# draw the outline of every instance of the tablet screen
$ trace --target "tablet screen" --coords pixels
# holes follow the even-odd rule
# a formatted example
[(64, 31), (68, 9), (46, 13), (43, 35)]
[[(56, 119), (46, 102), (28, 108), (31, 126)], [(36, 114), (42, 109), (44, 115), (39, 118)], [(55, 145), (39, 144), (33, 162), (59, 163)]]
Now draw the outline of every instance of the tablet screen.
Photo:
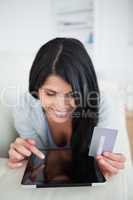
[(85, 157), (83, 156), (77, 159), (74, 159), (70, 148), (63, 148), (59, 147), (61, 148), (49, 148), (42, 150), (41, 150), (45, 155), (45, 159), (43, 160), (39, 159), (37, 156), (33, 155), (29, 158), (27, 166), (22, 180), (22, 184), (25, 185), (35, 185), (38, 187), (49, 187), (74, 186), (91, 185), (91, 183), (105, 182), (105, 179), (101, 173), (94, 158), (89, 156)]

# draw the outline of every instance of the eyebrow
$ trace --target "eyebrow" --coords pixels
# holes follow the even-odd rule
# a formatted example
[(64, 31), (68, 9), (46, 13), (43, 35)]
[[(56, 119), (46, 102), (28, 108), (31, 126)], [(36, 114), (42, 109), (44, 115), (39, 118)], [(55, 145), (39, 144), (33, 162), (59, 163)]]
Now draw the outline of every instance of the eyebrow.
[[(50, 92), (57, 93), (57, 94), (61, 92), (59, 92), (48, 88), (42, 88), (45, 90)], [(70, 91), (70, 92), (63, 94), (66, 95), (73, 94), (73, 91)]]
[(45, 90), (50, 92), (59, 93), (57, 91), (50, 89), (46, 88), (42, 88)]

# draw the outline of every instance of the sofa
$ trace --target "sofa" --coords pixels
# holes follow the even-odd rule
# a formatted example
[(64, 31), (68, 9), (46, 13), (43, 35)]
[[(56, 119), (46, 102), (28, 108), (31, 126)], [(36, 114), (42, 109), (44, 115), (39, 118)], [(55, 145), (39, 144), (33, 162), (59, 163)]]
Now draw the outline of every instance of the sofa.
[(1, 199), (7, 200), (10, 199), (19, 200), (23, 199), (30, 200), (30, 199), (34, 200), (40, 200), (43, 198), (47, 200), (66, 199), (72, 200), (77, 199), (75, 200), (82, 199), (86, 199), (95, 200), (99, 198), (103, 200), (128, 200), (127, 193), (128, 188), (127, 187), (127, 175), (130, 168), (131, 170), (131, 157), (130, 153), (128, 137), (125, 123), (124, 106), (122, 99), (119, 93), (119, 89), (115, 87), (109, 86), (111, 85), (103, 82), (100, 82), (101, 91), (104, 90), (110, 97), (111, 101), (110, 108), (114, 110), (114, 121), (117, 121), (118, 129), (119, 133), (116, 142), (114, 152), (122, 152), (126, 155), (127, 159), (125, 169), (120, 171), (119, 174), (109, 179), (106, 183), (93, 186), (93, 187), (87, 186), (89, 187), (78, 187), (56, 188), (49, 188), (35, 189), (29, 187), (25, 188), (20, 184), (26, 165), (26, 161), (24, 166), (18, 169), (11, 169), (7, 166), (8, 152), (10, 143), (14, 141), (17, 136), (17, 132), (15, 131), (12, 114), (12, 110), (10, 102), (13, 102), (14, 100), (11, 94), (6, 94), (5, 100), (3, 102), (3, 97), (1, 94), (0, 105), (0, 184), (0, 191)]

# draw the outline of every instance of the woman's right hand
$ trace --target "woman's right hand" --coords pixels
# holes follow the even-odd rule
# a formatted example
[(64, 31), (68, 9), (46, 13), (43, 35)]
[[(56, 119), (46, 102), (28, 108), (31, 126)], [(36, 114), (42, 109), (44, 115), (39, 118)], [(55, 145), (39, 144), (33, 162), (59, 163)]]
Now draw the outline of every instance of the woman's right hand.
[(31, 139), (24, 139), (20, 137), (18, 137), (15, 141), (14, 143), (11, 143), (9, 151), (8, 150), (9, 155), (8, 166), (12, 168), (17, 168), (22, 166), (27, 157), (31, 156), (32, 152), (34, 154), (41, 159), (44, 159), (45, 157), (43, 153), (41, 151), (37, 149), (35, 140)]

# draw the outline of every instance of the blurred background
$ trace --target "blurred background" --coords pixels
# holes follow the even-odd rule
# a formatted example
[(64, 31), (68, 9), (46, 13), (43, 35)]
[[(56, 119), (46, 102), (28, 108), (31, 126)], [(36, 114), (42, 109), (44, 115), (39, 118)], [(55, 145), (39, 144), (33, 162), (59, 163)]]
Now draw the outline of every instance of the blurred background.
[(85, 45), (94, 62), (98, 76), (104, 80), (107, 80), (116, 84), (120, 87), (120, 91), (125, 95), (125, 102), (130, 110), (133, 110), (133, 30), (133, 0), (66, 0), (27, 0), (20, 1), (14, 0), (0, 0), (0, 65), (1, 69), (0, 82), (0, 87), (10, 86), (15, 87), (16, 85), (16, 80), (22, 86), (27, 88), (28, 73), (35, 55), (40, 46), (49, 40), (55, 37), (62, 36), (75, 37), (81, 40)]
[(108, 84), (112, 88), (117, 88), (122, 98), (123, 98), (126, 112), (126, 119), (130, 143), (132, 153), (133, 151), (133, 71), (133, 0), (55, 0), (25, 0), (21, 1), (15, 0), (0, 0), (0, 81), (0, 98), (3, 99), (3, 93), (5, 94), (6, 90), (11, 91), (11, 93), (15, 92), (17, 87), (20, 90), (27, 90), (29, 70), (32, 64), (34, 57), (40, 46), (52, 38), (61, 36), (78, 38), (83, 42), (94, 63), (97, 74), (100, 80), (104, 85)]

